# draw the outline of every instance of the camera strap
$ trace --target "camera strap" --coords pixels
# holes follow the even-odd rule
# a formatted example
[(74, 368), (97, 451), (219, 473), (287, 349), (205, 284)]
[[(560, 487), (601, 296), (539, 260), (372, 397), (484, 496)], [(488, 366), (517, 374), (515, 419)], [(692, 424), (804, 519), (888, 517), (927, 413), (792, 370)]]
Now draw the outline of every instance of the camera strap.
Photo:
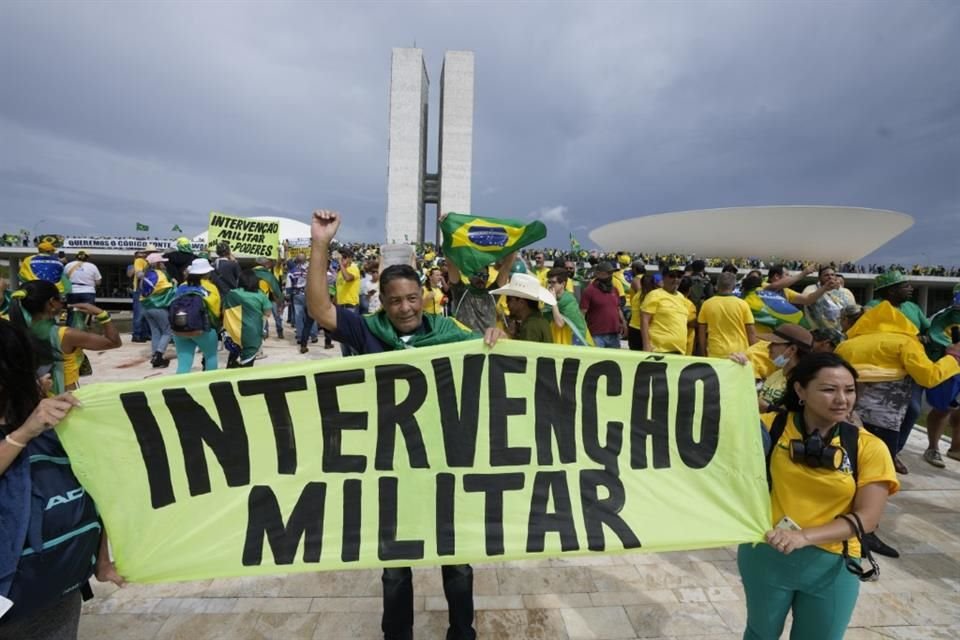
[(871, 566), (870, 570), (864, 571), (861, 565), (852, 560), (849, 555), (849, 547), (847, 539), (842, 542), (842, 555), (844, 559), (847, 570), (857, 576), (862, 582), (875, 581), (879, 579), (880, 571), (879, 565), (874, 558), (868, 546), (864, 541), (865, 531), (860, 518), (855, 512), (849, 512), (851, 513), (838, 515), (837, 518), (843, 518), (850, 526), (854, 530), (855, 536), (860, 544), (862, 557), (868, 560)]

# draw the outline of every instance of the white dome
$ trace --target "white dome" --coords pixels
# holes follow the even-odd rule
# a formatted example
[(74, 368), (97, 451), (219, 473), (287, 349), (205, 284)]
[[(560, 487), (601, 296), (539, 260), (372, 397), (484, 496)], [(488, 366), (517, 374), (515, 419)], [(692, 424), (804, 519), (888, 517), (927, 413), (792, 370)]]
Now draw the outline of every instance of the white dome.
[(856, 261), (878, 249), (913, 225), (913, 217), (894, 211), (849, 207), (819, 206), (758, 206), (689, 211), (650, 215), (614, 222), (595, 229), (588, 234), (591, 240), (607, 251), (621, 250), (640, 253), (673, 252), (708, 257), (750, 257), (806, 260), (815, 262)]

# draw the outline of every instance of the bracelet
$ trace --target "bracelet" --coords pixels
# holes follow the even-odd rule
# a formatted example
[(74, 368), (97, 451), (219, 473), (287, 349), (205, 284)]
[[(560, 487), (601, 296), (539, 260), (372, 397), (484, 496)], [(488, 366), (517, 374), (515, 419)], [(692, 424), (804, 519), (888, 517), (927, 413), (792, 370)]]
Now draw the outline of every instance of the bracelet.
[(5, 441), (9, 444), (20, 449), (25, 449), (27, 445), (16, 440), (9, 435), (5, 435)]
[(102, 325), (109, 323), (113, 319), (108, 311), (103, 311), (94, 317), (98, 323)]

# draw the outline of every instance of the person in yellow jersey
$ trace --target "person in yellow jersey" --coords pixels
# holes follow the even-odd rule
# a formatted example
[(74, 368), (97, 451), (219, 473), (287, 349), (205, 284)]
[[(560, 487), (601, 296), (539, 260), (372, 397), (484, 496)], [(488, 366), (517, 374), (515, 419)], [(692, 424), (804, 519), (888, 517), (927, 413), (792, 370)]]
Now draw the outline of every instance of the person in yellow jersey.
[(683, 273), (683, 267), (677, 264), (667, 264), (662, 267), (663, 278), (661, 288), (651, 291), (640, 304), (642, 345), (644, 351), (662, 353), (685, 354), (687, 349), (687, 333), (689, 322), (689, 311), (686, 299), (678, 290)]
[[(358, 311), (360, 302), (360, 293), (362, 278), (358, 267), (354, 263), (352, 250), (344, 247), (339, 253), (340, 258), (336, 276), (335, 291), (335, 301), (338, 306), (354, 311)], [(343, 356), (348, 356), (356, 353), (348, 346), (341, 342), (341, 351)]]
[(738, 548), (738, 566), (744, 587), (747, 610), (745, 640), (773, 640), (780, 638), (787, 614), (793, 612), (791, 640), (842, 640), (857, 601), (860, 581), (873, 579), (879, 569), (868, 549), (862, 550), (859, 540), (878, 526), (889, 496), (900, 489), (891, 457), (883, 442), (870, 433), (846, 422), (856, 403), (856, 369), (833, 353), (813, 353), (800, 360), (789, 376), (784, 414), (764, 414), (764, 427), (770, 431), (771, 448), (768, 457), (772, 520), (763, 544), (745, 543)]
[(533, 260), (535, 260), (528, 271), (537, 278), (541, 286), (546, 287), (546, 283), (549, 269), (545, 264), (545, 254), (541, 251), (535, 251)]
[(702, 305), (697, 320), (697, 329), (700, 354), (710, 357), (724, 358), (733, 353), (744, 352), (757, 341), (753, 315), (748, 304), (743, 300), (732, 294), (736, 283), (736, 276), (731, 273), (721, 273), (718, 278), (715, 295), (705, 300)]

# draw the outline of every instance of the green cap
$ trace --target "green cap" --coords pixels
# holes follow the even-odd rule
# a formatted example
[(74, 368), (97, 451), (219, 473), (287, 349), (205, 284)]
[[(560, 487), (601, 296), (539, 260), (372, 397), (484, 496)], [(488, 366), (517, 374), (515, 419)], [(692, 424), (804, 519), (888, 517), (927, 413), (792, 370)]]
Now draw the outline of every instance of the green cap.
[(877, 290), (907, 282), (909, 281), (904, 274), (898, 270), (891, 270), (877, 276), (875, 280), (875, 290)]

